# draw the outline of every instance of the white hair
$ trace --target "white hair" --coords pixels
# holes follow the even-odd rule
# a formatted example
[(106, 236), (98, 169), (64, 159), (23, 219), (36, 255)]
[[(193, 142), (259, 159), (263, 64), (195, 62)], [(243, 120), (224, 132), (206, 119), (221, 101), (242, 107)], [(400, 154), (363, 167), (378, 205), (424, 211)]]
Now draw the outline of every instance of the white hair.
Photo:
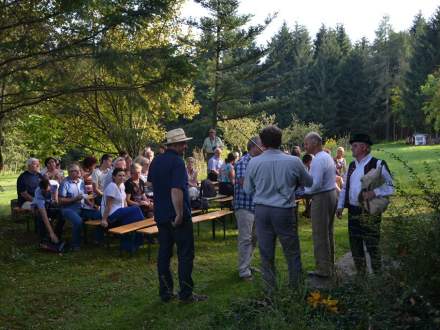
[(39, 162), (39, 159), (31, 157), (32, 158), (29, 158), (26, 162), (26, 164), (29, 168), (30, 164), (31, 166), (33, 162)]
[(113, 161), (113, 165), (114, 165), (118, 162), (121, 161), (125, 161), (127, 160), (123, 157), (119, 157), (117, 158)]
[(310, 140), (316, 145), (322, 145), (323, 141), (322, 142), (322, 137), (316, 132), (310, 132), (305, 136), (305, 140)]

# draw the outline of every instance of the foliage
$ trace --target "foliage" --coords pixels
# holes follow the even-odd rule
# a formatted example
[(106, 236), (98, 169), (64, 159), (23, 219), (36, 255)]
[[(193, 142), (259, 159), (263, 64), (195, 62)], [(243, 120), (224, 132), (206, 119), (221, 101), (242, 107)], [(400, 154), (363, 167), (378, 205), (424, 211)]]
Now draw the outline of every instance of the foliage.
[(426, 116), (426, 122), (432, 124), (435, 131), (440, 132), (440, 71), (437, 71), (433, 74), (429, 74), (426, 81), (424, 85), (421, 86), (421, 91), (426, 100), (423, 106), (423, 110)]
[(290, 150), (295, 146), (299, 145), (299, 146), (303, 145), (304, 139), (307, 133), (312, 132), (316, 132), (322, 136), (323, 130), (321, 124), (309, 123), (304, 123), (294, 116), (292, 116), (292, 120), (290, 125), (283, 130), (283, 140), (282, 142), (284, 146)]
[(270, 114), (270, 116), (265, 113), (263, 113), (256, 117), (243, 118), (239, 119), (233, 119), (226, 121), (220, 122), (219, 125), (220, 128), (223, 132), (226, 143), (231, 146), (233, 150), (238, 150), (242, 152), (247, 150), (247, 144), (250, 138), (258, 135), (259, 131), (266, 126), (271, 124), (275, 124), (275, 116)]

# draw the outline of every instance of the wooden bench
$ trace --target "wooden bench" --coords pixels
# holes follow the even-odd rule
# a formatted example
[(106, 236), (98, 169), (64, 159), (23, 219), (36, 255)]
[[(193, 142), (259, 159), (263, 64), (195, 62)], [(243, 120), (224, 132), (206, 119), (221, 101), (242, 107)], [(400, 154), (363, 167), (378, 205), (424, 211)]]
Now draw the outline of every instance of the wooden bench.
[(37, 230), (36, 219), (34, 211), (31, 209), (23, 209), (18, 206), (18, 199), (13, 199), (10, 201), (11, 219), (11, 220), (16, 221), (26, 220), (26, 229), (28, 233), (30, 230), (30, 220), (33, 219), (34, 221), (35, 229), (35, 233)]

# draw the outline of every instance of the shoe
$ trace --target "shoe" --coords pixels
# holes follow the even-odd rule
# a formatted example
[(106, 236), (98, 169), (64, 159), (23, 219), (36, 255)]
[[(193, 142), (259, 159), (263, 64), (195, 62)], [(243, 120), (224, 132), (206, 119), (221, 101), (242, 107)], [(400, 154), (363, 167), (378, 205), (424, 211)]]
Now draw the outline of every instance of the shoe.
[(183, 303), (189, 303), (205, 301), (208, 299), (208, 296), (204, 295), (196, 294), (193, 293), (192, 295), (187, 298), (183, 299), (180, 299), (180, 302)]
[(174, 293), (169, 296), (161, 297), (161, 301), (165, 303), (169, 302), (178, 298), (177, 294)]

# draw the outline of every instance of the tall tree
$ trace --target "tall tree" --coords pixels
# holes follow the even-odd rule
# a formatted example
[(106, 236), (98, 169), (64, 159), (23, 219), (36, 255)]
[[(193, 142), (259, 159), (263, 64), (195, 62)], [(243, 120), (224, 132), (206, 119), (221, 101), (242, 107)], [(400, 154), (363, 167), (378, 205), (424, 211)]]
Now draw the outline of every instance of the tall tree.
[(202, 116), (208, 116), (213, 127), (217, 127), (217, 121), (244, 116), (265, 110), (272, 102), (271, 100), (260, 102), (253, 102), (254, 93), (268, 86), (267, 82), (258, 81), (262, 67), (257, 65), (266, 53), (266, 49), (255, 46), (255, 40), (271, 21), (270, 16), (263, 24), (245, 27), (250, 21), (251, 15), (238, 15), (239, 0), (195, 0), (208, 11), (208, 16), (202, 18), (197, 22), (190, 22), (201, 31), (201, 36), (195, 43), (197, 54), (197, 59), (199, 76), (197, 80), (197, 97), (202, 106)]

